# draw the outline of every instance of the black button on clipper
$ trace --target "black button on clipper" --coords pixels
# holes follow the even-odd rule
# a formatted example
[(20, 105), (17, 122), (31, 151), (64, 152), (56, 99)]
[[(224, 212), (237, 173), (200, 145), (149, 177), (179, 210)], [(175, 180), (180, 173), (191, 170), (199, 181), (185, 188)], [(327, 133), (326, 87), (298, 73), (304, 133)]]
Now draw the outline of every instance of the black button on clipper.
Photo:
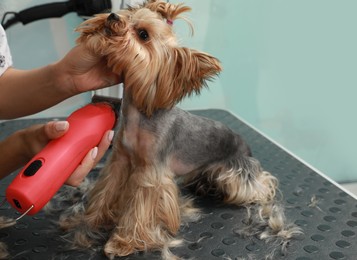
[(42, 167), (42, 161), (40, 160), (36, 160), (34, 161), (25, 169), (23, 174), (26, 176), (30, 177), (31, 176), (35, 175), (38, 170)]

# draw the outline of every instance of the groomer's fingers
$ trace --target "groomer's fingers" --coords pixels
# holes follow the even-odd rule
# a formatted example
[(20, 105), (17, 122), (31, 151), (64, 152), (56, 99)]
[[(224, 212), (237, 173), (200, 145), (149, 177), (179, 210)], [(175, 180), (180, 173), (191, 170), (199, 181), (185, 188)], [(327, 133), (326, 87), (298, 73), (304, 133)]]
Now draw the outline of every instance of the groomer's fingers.
[(67, 132), (69, 128), (69, 123), (66, 121), (52, 121), (45, 124), (40, 124), (31, 126), (25, 129), (19, 131), (23, 139), (25, 145), (24, 156), (29, 159), (30, 159), (36, 154), (43, 149), (48, 142), (53, 139), (59, 138)]
[(96, 159), (95, 160), (96, 163), (98, 163), (104, 155), (108, 149), (112, 142), (114, 135), (114, 131), (112, 130), (108, 130), (104, 135), (101, 140), (98, 146), (98, 154)]
[(105, 153), (108, 149), (112, 141), (114, 135), (114, 131), (110, 130), (103, 135), (103, 136), (98, 146), (89, 151), (89, 152), (82, 161), (81, 163), (76, 169), (71, 176), (67, 179), (66, 184), (72, 186), (79, 186), (83, 180), (91, 170), (101, 159), (104, 155)]
[(94, 148), (90, 150), (84, 158), (81, 163), (75, 170), (69, 178), (67, 179), (66, 184), (72, 186), (76, 187), (79, 186), (90, 171), (94, 166), (95, 164), (98, 152), (98, 147), (94, 147)]
[(38, 140), (42, 143), (46, 143), (51, 140), (54, 139), (58, 138), (65, 134), (68, 131), (69, 127), (69, 123), (66, 121), (52, 121), (47, 123), (42, 127), (38, 128), (37, 132), (37, 136)]

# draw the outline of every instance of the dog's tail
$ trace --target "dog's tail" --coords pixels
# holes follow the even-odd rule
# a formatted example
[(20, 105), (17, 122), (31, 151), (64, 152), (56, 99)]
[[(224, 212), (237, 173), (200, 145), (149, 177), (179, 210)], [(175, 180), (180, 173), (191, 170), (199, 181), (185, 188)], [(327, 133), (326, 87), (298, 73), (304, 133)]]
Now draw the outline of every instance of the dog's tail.
[(278, 180), (268, 172), (263, 170), (258, 160), (252, 157), (246, 156), (238, 156), (238, 157), (212, 164), (208, 167), (193, 172), (186, 177), (185, 182), (187, 187), (193, 190), (200, 195), (207, 195), (212, 194), (216, 197), (220, 197), (225, 203), (246, 207), (248, 211), (248, 216), (245, 227), (236, 229), (236, 233), (243, 236), (250, 236), (255, 235), (261, 239), (274, 244), (281, 245), (281, 253), (285, 253), (287, 246), (292, 238), (302, 233), (299, 227), (292, 224), (288, 224), (285, 216), (283, 207), (279, 205), (276, 194), (278, 190)]

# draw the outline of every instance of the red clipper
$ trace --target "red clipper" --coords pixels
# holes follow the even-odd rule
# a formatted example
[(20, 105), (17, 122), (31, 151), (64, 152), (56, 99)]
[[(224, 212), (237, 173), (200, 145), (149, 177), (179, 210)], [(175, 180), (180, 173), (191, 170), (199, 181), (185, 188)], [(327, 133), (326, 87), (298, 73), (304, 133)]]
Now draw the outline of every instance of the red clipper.
[(6, 191), (6, 199), (15, 209), (21, 213), (31, 215), (35, 214), (42, 209), (55, 194), (65, 182), (81, 162), (87, 153), (94, 147), (98, 145), (105, 132), (114, 128), (116, 121), (116, 114), (113, 107), (108, 103), (91, 103), (73, 112), (67, 119), (69, 123), (69, 130), (65, 135), (48, 143), (45, 148), (32, 158), (16, 177), (8, 187)]

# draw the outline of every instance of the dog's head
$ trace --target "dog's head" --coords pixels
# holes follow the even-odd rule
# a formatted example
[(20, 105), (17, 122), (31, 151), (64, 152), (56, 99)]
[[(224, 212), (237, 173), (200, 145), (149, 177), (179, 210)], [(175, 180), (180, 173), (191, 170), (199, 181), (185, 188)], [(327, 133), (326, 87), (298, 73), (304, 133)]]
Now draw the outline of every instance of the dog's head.
[(86, 21), (77, 29), (81, 34), (77, 42), (86, 45), (91, 51), (104, 55), (107, 59), (109, 67), (124, 79), (125, 92), (129, 93), (136, 107), (144, 113), (149, 116), (157, 109), (164, 108), (170, 108), (184, 97), (193, 93), (199, 93), (201, 88), (206, 85), (206, 81), (210, 79), (221, 71), (221, 66), (217, 59), (207, 54), (188, 48), (178, 46), (172, 26), (174, 20), (180, 18), (181, 14), (190, 10), (190, 8), (181, 4), (172, 4), (155, 0), (149, 0), (139, 7), (120, 11), (116, 13), (106, 14), (100, 14), (93, 18)]

